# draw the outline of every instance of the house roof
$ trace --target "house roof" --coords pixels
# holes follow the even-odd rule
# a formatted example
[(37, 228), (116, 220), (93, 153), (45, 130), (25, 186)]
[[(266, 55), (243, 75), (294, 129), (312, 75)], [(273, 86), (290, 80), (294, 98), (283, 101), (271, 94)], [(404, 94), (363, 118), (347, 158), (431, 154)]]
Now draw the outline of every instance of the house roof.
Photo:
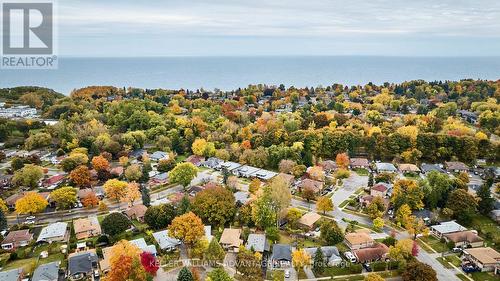
[(53, 262), (41, 265), (36, 268), (33, 274), (32, 281), (54, 281), (58, 280), (59, 273), (59, 269), (60, 261), (55, 261), (57, 262)]
[(318, 181), (310, 179), (304, 179), (299, 183), (299, 187), (304, 188), (310, 188), (316, 192), (319, 192), (323, 187), (323, 182)]
[(196, 165), (202, 163), (204, 161), (205, 157), (196, 155), (191, 155), (185, 159), (185, 162), (189, 162)]
[(4, 271), (0, 272), (0, 281), (18, 281), (19, 279), (23, 274), (23, 269), (21, 268), (16, 268), (18, 269), (7, 270), (9, 271)]
[(246, 204), (248, 202), (249, 198), (249, 193), (244, 191), (239, 191), (235, 193), (234, 194), (235, 200), (236, 202), (240, 202), (242, 204)]
[(421, 166), (421, 169), (423, 173), (426, 173), (432, 171), (436, 171), (442, 173), (446, 172), (438, 165), (436, 164), (426, 164), (424, 162)]
[(152, 177), (152, 180), (159, 181), (164, 181), (168, 179), (168, 173), (164, 172), (165, 173), (161, 173), (156, 175)]
[(345, 235), (345, 239), (352, 245), (354, 245), (372, 242), (374, 241), (369, 234), (365, 233), (349, 233)]
[(92, 231), (92, 232), (96, 233), (100, 233), (101, 231), (101, 227), (98, 220), (96, 216), (90, 216), (87, 218), (83, 218), (74, 220), (73, 225), (74, 223), (74, 229), (75, 233), (79, 233)]
[(370, 188), (373, 190), (375, 190), (381, 192), (385, 192), (389, 189), (388, 188), (385, 184), (379, 183), (376, 184)]
[(292, 184), (294, 182), (295, 178), (294, 176), (289, 174), (283, 173), (279, 173), (278, 176), (280, 176), (283, 180), (289, 184)]
[(2, 242), (2, 244), (8, 244), (23, 241), (31, 241), (33, 238), (33, 234), (29, 232), (29, 229), (24, 229), (26, 230), (21, 230), (13, 231), (9, 232), (5, 238)]
[(167, 152), (161, 151), (156, 151), (150, 155), (150, 159), (155, 160), (168, 159), (168, 157), (169, 157)]
[(259, 170), (252, 173), (251, 176), (253, 176), (263, 180), (268, 180), (276, 176), (278, 174), (275, 172), (263, 169), (259, 169)]
[(454, 232), (463, 231), (467, 229), (454, 221), (449, 221), (447, 222), (443, 222), (440, 224), (434, 225), (430, 228), (442, 234), (445, 234)]
[(292, 259), (291, 255), (292, 251), (291, 246), (287, 244), (274, 244), (272, 250), (272, 260), (280, 260), (291, 261)]
[(391, 163), (383, 162), (379, 162), (381, 163), (375, 163), (375, 164), (377, 171), (397, 171), (396, 167)]
[(167, 230), (157, 232), (153, 233), (153, 236), (159, 245), (161, 249), (173, 248), (181, 244), (181, 241), (175, 238), (169, 236)]
[(134, 215), (137, 219), (138, 218), (144, 217), (146, 210), (147, 212), (147, 207), (142, 204), (138, 204), (131, 207), (127, 210), (125, 212), (126, 216), (130, 218), (132, 218)]
[[(322, 246), (324, 247), (319, 247), (323, 253), (324, 256), (328, 258), (330, 258), (333, 256), (340, 257), (340, 255), (337, 247), (335, 246)], [(313, 259), (318, 249), (318, 247), (313, 247), (309, 248), (304, 248), (305, 252), (306, 251)]]
[(219, 241), (219, 243), (229, 245), (233, 247), (238, 247), (241, 245), (242, 241), (240, 238), (241, 234), (241, 229), (237, 229), (225, 228), (223, 232)]
[(119, 166), (112, 168), (110, 172), (112, 174), (116, 176), (119, 176), (123, 174), (124, 172), (124, 167), (120, 166)]
[(467, 165), (462, 162), (456, 161), (451, 161), (449, 162), (445, 162), (445, 166), (447, 170), (467, 170), (470, 168)]
[(337, 169), (337, 165), (335, 161), (331, 160), (325, 160), (321, 162), (320, 161), (319, 166), (321, 166), (324, 170), (328, 171), (331, 171)]
[(156, 255), (157, 251), (156, 252), (156, 247), (153, 245), (147, 245), (147, 244), (144, 238), (140, 238), (133, 240), (129, 241), (130, 243), (135, 245), (136, 246), (144, 252), (148, 252), (153, 254)]
[(265, 234), (261, 234), (253, 233), (249, 235), (247, 241), (246, 248), (249, 250), (253, 248), (254, 251), (259, 252), (269, 251), (270, 247)]
[(494, 264), (500, 262), (500, 253), (499, 253), (495, 250), (489, 247), (482, 247), (478, 248), (474, 248), (466, 249), (464, 251), (465, 253), (470, 255), (476, 259), (483, 264)]
[(389, 249), (385, 244), (381, 243), (377, 243), (375, 246), (367, 248), (358, 249), (353, 251), (354, 254), (357, 258), (359, 262), (364, 262), (373, 260), (377, 260), (382, 258), (388, 253)]
[(420, 170), (416, 165), (412, 164), (399, 164), (399, 166), (398, 167), (401, 172), (420, 172)]
[(229, 171), (233, 171), (232, 170), (237, 168), (241, 166), (241, 164), (234, 162), (229, 161), (225, 161), (221, 163), (220, 162), (220, 166), (223, 168), (225, 168)]
[(44, 241), (44, 240), (59, 237), (63, 237), (66, 233), (67, 228), (68, 224), (64, 222), (58, 222), (56, 223), (52, 223), (47, 226), (43, 228), (38, 237), (37, 242)]
[(480, 242), (484, 240), (474, 231), (472, 230), (465, 230), (467, 231), (462, 231), (451, 233), (445, 234), (444, 236), (450, 240), (456, 243), (457, 242), (461, 242), (466, 241), (470, 243)]
[(95, 194), (95, 193), (93, 189), (91, 188), (86, 188), (82, 189), (78, 189), (77, 194), (78, 198), (82, 199), (87, 197), (92, 194), (96, 195)]
[(57, 183), (61, 181), (65, 178), (65, 175), (63, 174), (58, 174), (53, 176), (52, 176), (46, 179), (44, 183), (47, 186), (49, 186)]
[(314, 212), (309, 212), (305, 214), (298, 220), (298, 224), (299, 223), (306, 226), (311, 227), (321, 218), (321, 215), (318, 214)]
[(350, 161), (350, 165), (353, 166), (362, 166), (366, 167), (370, 164), (369, 163), (368, 159), (364, 158), (351, 158)]
[(98, 263), (98, 258), (94, 250), (89, 250), (89, 251), (72, 254), (68, 256), (68, 273), (71, 275), (82, 273), (87, 273), (92, 271), (94, 267), (93, 268), (93, 263)]

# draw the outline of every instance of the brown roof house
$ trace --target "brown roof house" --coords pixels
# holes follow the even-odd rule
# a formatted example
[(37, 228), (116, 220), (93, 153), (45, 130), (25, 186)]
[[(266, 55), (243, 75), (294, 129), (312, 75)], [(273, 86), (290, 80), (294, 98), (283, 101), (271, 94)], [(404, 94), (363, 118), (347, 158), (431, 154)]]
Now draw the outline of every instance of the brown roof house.
[(387, 256), (389, 249), (385, 244), (381, 243), (378, 243), (374, 245), (374, 246), (366, 248), (362, 248), (357, 250), (354, 250), (353, 253), (356, 257), (357, 261), (361, 263), (371, 262), (385, 259)]
[(125, 211), (125, 215), (131, 220), (135, 219), (140, 222), (143, 222), (144, 220), (144, 216), (147, 210), (147, 207), (141, 204), (139, 204), (131, 207), (127, 210)]
[(358, 168), (362, 168), (366, 169), (369, 168), (369, 163), (368, 159), (364, 158), (351, 158), (350, 161), (350, 167), (351, 169)]
[(315, 225), (316, 223), (321, 217), (320, 215), (314, 212), (309, 212), (305, 214), (298, 220), (299, 225), (303, 227), (308, 229), (312, 229)]
[(101, 235), (101, 228), (98, 220), (96, 216), (89, 216), (88, 218), (84, 218), (75, 220), (74, 223), (74, 230), (77, 240), (84, 239)]
[(278, 176), (280, 177), (290, 186), (294, 183), (295, 179), (296, 178), (292, 175), (284, 173), (279, 173)]
[(303, 179), (298, 185), (299, 190), (302, 191), (306, 189), (311, 189), (316, 193), (318, 193), (322, 190), (324, 182), (323, 184), (323, 182), (310, 179)]
[(420, 170), (416, 165), (412, 164), (399, 164), (398, 166), (398, 170), (402, 173), (420, 173)]
[(444, 233), (443, 237), (446, 241), (447, 242), (453, 242), (455, 247), (467, 248), (471, 248), (482, 247), (484, 244), (484, 240), (479, 236), (478, 235), (476, 231), (472, 230), (466, 230), (464, 231), (456, 232), (445, 234)]
[(493, 249), (489, 247), (482, 247), (480, 248), (476, 248), (466, 249), (463, 251), (464, 257), (476, 265), (482, 271), (495, 271), (497, 274), (500, 269), (500, 253)]
[(370, 195), (375, 196), (373, 197), (379, 196), (383, 198), (386, 196), (389, 189), (389, 185), (384, 183), (378, 183), (371, 187), (370, 191)]
[(189, 162), (196, 166), (200, 166), (205, 160), (205, 157), (196, 155), (191, 155), (185, 159), (185, 162)]
[(13, 250), (19, 247), (27, 246), (33, 239), (33, 234), (29, 232), (29, 228), (24, 230), (20, 230), (14, 231), (9, 232), (2, 242), (1, 247), (5, 250)]
[(469, 167), (465, 164), (462, 162), (455, 161), (451, 161), (449, 162), (445, 162), (445, 169), (449, 172), (459, 173), (460, 172), (467, 172), (469, 171)]
[(219, 241), (223, 248), (231, 252), (238, 252), (240, 245), (244, 242), (240, 239), (241, 233), (241, 229), (233, 229), (225, 228), (223, 232)]
[(372, 247), (373, 246), (375, 242), (374, 241), (368, 233), (360, 232), (362, 233), (349, 233), (345, 235), (345, 239), (344, 242), (351, 250), (355, 250)]

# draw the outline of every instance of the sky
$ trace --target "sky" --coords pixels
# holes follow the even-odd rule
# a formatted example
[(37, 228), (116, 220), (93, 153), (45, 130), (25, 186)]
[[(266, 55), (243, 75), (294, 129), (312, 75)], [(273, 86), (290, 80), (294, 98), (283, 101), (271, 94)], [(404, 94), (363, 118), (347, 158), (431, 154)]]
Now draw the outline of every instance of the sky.
[(58, 53), (65, 56), (104, 57), (184, 56), (343, 55), (414, 56), (500, 56), (500, 0), (365, 0), (291, 0), (283, 1), (261, 0), (189, 0), (144, 1), (136, 0), (58, 0), (57, 5)]

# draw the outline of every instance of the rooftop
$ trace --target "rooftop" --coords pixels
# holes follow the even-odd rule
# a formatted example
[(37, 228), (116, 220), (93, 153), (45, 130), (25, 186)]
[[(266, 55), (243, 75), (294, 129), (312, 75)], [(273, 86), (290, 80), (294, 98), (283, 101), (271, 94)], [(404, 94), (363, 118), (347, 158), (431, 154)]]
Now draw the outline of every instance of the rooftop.
[(443, 222), (440, 224), (431, 226), (431, 230), (432, 229), (442, 234), (445, 234), (454, 232), (463, 231), (467, 229), (454, 221), (449, 221), (447, 222)]

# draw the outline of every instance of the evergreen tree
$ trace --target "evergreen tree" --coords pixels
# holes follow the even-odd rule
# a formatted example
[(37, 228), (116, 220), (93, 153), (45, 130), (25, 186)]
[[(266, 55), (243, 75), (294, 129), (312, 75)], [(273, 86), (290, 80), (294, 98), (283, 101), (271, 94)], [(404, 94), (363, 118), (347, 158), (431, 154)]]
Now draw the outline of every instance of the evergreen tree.
[(491, 196), (491, 185), (493, 184), (493, 180), (492, 178), (488, 178), (486, 182), (478, 189), (476, 194), (481, 199), (478, 203), (478, 209), (481, 214), (486, 215), (487, 215), (493, 210), (494, 206), (494, 200)]
[(368, 187), (372, 187), (374, 185), (374, 181), (373, 174), (371, 173), (369, 174), (368, 183)]
[(0, 209), (0, 230), (4, 230), (8, 228), (7, 221), (4, 213), (2, 209)]
[(178, 215), (181, 215), (187, 213), (191, 210), (191, 204), (189, 198), (187, 194), (185, 194), (179, 203), (178, 210)]
[(324, 255), (320, 247), (318, 247), (314, 257), (313, 264), (313, 269), (314, 273), (319, 274), (323, 273), (325, 265), (324, 256)]
[(192, 274), (187, 268), (188, 267), (183, 267), (179, 273), (178, 278), (177, 276), (177, 281), (194, 281)]
[(150, 205), (150, 197), (149, 190), (145, 187), (143, 187), (141, 193), (143, 205), (146, 205), (144, 206), (149, 207)]
[(205, 257), (209, 262), (214, 263), (223, 261), (224, 257), (225, 257), (225, 253), (223, 249), (217, 241), (217, 239), (212, 239), (210, 243), (206, 252)]

